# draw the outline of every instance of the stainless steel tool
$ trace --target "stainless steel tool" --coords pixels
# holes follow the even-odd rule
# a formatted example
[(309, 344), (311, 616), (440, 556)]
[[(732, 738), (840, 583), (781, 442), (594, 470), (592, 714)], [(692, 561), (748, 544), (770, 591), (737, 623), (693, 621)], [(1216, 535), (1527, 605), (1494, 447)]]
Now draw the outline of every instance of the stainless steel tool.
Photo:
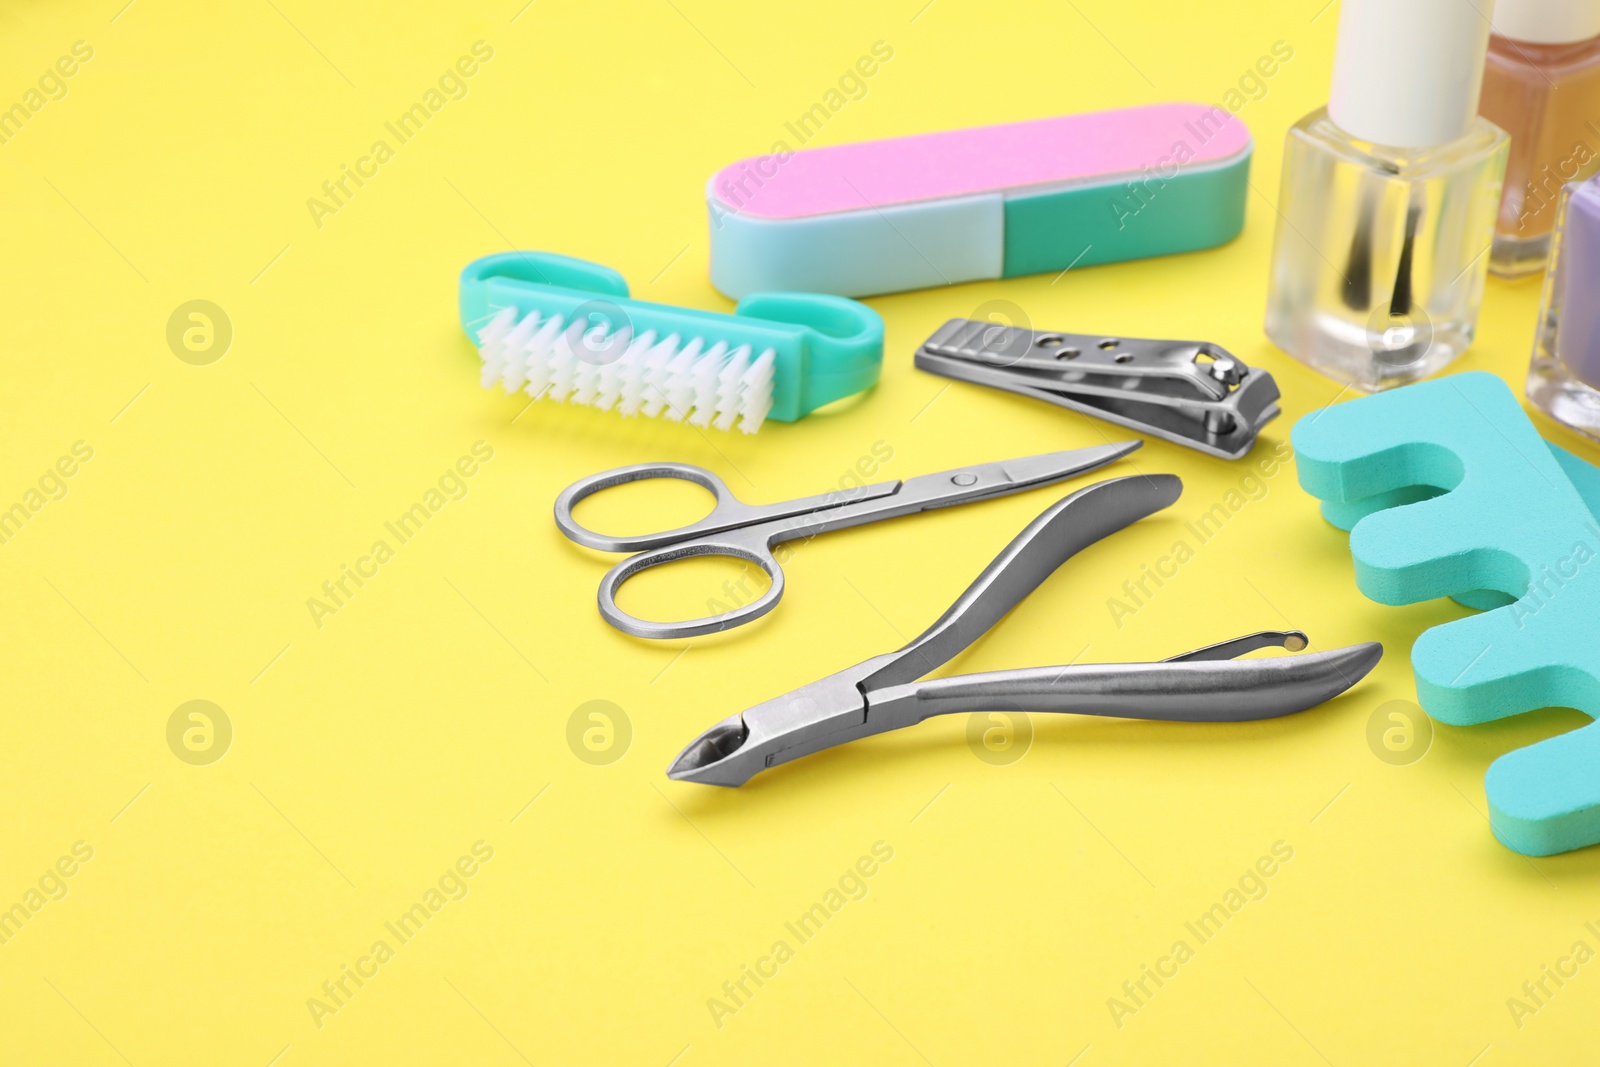
[(1139, 339), (1036, 331), (975, 320), (949, 320), (916, 351), (914, 365), (930, 373), (1029, 396), (1223, 458), (1238, 459), (1249, 451), (1261, 427), (1279, 414), (1277, 385), (1266, 371), (1250, 367), (1224, 349), (1206, 342)]
[[(621, 467), (582, 479), (562, 491), (555, 504), (555, 522), (564, 535), (580, 545), (609, 552), (638, 552), (613, 567), (601, 580), (597, 599), (605, 621), (623, 632), (642, 638), (681, 638), (717, 632), (752, 621), (773, 609), (784, 591), (783, 573), (771, 547), (831, 531), (928, 510), (989, 499), (1054, 483), (1102, 467), (1140, 447), (1139, 440), (987, 463), (767, 505), (741, 503), (717, 474), (696, 466), (667, 462)], [(684, 621), (649, 621), (625, 613), (616, 603), (616, 591), (627, 579), (645, 569), (688, 557), (706, 555), (734, 557), (759, 565), (772, 584), (759, 598), (725, 613)], [(610, 536), (587, 529), (572, 518), (573, 507), (593, 493), (631, 482), (658, 478), (683, 479), (709, 490), (716, 500), (713, 510), (700, 521), (675, 529), (637, 536)]]
[(673, 779), (736, 787), (766, 768), (860, 738), (916, 724), (933, 715), (989, 710), (1084, 714), (1187, 722), (1232, 722), (1278, 717), (1313, 707), (1350, 688), (1376, 665), (1384, 650), (1373, 642), (1327, 652), (1239, 661), (1232, 658), (1274, 644), (1295, 652), (1308, 646), (1300, 631), (1256, 633), (1153, 663), (1084, 664), (1008, 670), (919, 681), (979, 638), (1077, 551), (1175, 502), (1182, 484), (1171, 474), (1120, 478), (1096, 483), (1059, 501), (1021, 531), (931, 628), (898, 651), (878, 656), (720, 721), (692, 741), (668, 768)]

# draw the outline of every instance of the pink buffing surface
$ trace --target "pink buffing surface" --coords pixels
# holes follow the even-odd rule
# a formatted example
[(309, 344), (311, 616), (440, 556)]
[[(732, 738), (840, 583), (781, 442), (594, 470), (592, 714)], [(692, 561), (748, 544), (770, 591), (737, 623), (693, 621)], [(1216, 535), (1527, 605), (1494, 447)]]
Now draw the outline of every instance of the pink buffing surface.
[(1168, 164), (1179, 141), (1193, 154), (1189, 164), (1219, 161), (1239, 153), (1251, 143), (1245, 124), (1223, 109), (1195, 103), (1166, 103), (1153, 105), (802, 150), (780, 164), (773, 155), (751, 157), (731, 164), (715, 174), (711, 188), (730, 209), (759, 217), (786, 219), (955, 197), (1019, 187), (1059, 184)]

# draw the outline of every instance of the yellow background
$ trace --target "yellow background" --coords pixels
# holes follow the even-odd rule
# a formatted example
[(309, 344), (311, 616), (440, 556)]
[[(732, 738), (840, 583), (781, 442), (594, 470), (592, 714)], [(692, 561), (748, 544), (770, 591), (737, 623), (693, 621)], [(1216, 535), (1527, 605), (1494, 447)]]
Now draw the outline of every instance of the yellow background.
[[(1341, 389), (1270, 348), (1260, 331), (1284, 128), (1324, 100), (1338, 9), (1313, 0), (1186, 5), (1145, 2), (828, 2), (793, 9), (695, 0), (324, 5), (282, 0), (12, 4), (0, 18), (0, 102), (9, 107), (79, 39), (95, 54), (0, 152), (5, 228), (0, 504), (16, 502), (79, 440), (95, 454), (1, 551), (0, 908), (19, 901), (76, 841), (95, 853), (0, 951), (0, 1061), (10, 1064), (711, 1063), (1552, 1063), (1592, 1047), (1600, 964), (1587, 965), (1518, 1029), (1505, 1002), (1600, 923), (1595, 849), (1530, 862), (1490, 838), (1480, 780), (1493, 757), (1581, 721), (1557, 710), (1471, 730), (1440, 727), (1420, 762), (1391, 767), (1365, 739), (1374, 709), (1414, 695), (1406, 651), (1420, 629), (1461, 613), (1450, 603), (1384, 608), (1357, 594), (1345, 545), (1285, 468), (1137, 614), (1116, 626), (1105, 602), (1241, 479), (1246, 469), (1154, 441), (1118, 469), (1179, 473), (1187, 492), (1169, 512), (1083, 552), (949, 670), (1152, 659), (1257, 629), (1302, 626), (1319, 649), (1379, 638), (1390, 654), (1366, 683), (1320, 709), (1264, 725), (1184, 727), (1035, 716), (1032, 750), (1006, 767), (976, 759), (962, 717), (852, 745), (726, 791), (669, 782), (663, 768), (686, 741), (722, 716), (901, 643), (928, 624), (1058, 488), (830, 535), (797, 552), (781, 608), (753, 628), (681, 645), (635, 641), (603, 626), (592, 600), (608, 558), (567, 544), (548, 518), (554, 495), (574, 479), (614, 465), (666, 458), (708, 465), (753, 502), (824, 492), (882, 441), (885, 479), (1127, 436), (1110, 426), (913, 371), (911, 350), (942, 321), (1006, 299), (1042, 328), (1212, 340), (1277, 376), (1285, 414), (1262, 434), (1258, 458)], [(746, 437), (523, 401), (484, 390), (456, 319), (455, 275), (473, 257), (511, 247), (557, 250), (618, 268), (645, 299), (727, 309), (708, 283), (703, 181), (724, 162), (764, 151), (880, 39), (895, 54), (816, 139), (828, 143), (1180, 98), (1218, 102), (1280, 40), (1295, 52), (1240, 114), (1258, 137), (1245, 233), (1204, 254), (874, 299), (889, 328), (882, 385), (847, 409)], [(305, 604), (480, 439), (495, 458), (339, 612), (316, 627)], [(319, 228), (306, 205), (480, 39), (495, 53), (427, 126)], [(479, 840), (494, 858), (319, 1029), (306, 1005)], [(706, 1006), (879, 840), (894, 852), (852, 901), (719, 1028)], [(1488, 368), (1522, 390), (1539, 286), (1490, 282), (1477, 343), (1455, 369)], [(165, 341), (172, 310), (198, 298), (223, 307), (235, 334), (225, 357), (205, 367), (179, 361)], [(235, 734), (221, 761), (192, 767), (168, 750), (168, 717), (195, 698), (224, 708)], [(625, 710), (632, 747), (607, 767), (582, 763), (567, 744), (568, 718), (591, 699)], [(1295, 853), (1215, 939), (1198, 946), (1186, 928), (1280, 840)], [(1106, 1002), (1184, 938), (1195, 958), (1118, 1028)], [(647, 489), (590, 514), (637, 528), (690, 513), (692, 495)], [(640, 591), (636, 605), (704, 599), (728, 574), (708, 566)]]

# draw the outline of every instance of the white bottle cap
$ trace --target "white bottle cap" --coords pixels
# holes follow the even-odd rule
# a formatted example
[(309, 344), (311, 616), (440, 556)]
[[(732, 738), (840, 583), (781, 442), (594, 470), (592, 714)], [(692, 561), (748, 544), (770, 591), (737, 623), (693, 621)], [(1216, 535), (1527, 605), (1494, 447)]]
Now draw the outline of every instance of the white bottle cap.
[(1600, 36), (1600, 0), (1497, 0), (1493, 18), (1493, 29), (1496, 34), (1521, 42), (1545, 44), (1571, 43)]
[(1333, 123), (1357, 139), (1400, 148), (1420, 148), (1449, 143), (1467, 134), (1475, 120), (1490, 29), (1487, 0), (1343, 0), (1336, 45), (1328, 111)]

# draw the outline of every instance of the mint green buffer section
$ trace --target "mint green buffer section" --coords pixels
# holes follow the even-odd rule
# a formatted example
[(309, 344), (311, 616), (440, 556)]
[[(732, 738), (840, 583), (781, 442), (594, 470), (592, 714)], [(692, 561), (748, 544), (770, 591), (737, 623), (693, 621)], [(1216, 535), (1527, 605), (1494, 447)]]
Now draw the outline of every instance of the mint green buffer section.
[(1061, 270), (1063, 261), (1079, 267), (1192, 251), (1218, 246), (1234, 238), (1243, 229), (1251, 154), (1248, 150), (1234, 160), (1222, 165), (1183, 167), (1170, 179), (1133, 175), (1121, 183), (1094, 184), (1034, 194), (1012, 193), (1003, 200), (1005, 237), (1002, 276), (1009, 277)]
[[(1446, 724), (1473, 725), (1555, 705), (1600, 714), (1600, 471), (1542, 440), (1503, 380), (1485, 372), (1452, 375), (1336, 405), (1300, 419), (1292, 434), (1301, 485), (1322, 502), (1325, 518), (1348, 531), (1359, 590), (1378, 603), (1400, 605), (1448, 596), (1486, 611), (1425, 630), (1411, 648), (1418, 700), (1431, 717)], [(1526, 855), (1547, 855), (1600, 843), (1600, 722), (1508, 753), (1490, 764), (1484, 781), (1492, 832), (1507, 847)]]

